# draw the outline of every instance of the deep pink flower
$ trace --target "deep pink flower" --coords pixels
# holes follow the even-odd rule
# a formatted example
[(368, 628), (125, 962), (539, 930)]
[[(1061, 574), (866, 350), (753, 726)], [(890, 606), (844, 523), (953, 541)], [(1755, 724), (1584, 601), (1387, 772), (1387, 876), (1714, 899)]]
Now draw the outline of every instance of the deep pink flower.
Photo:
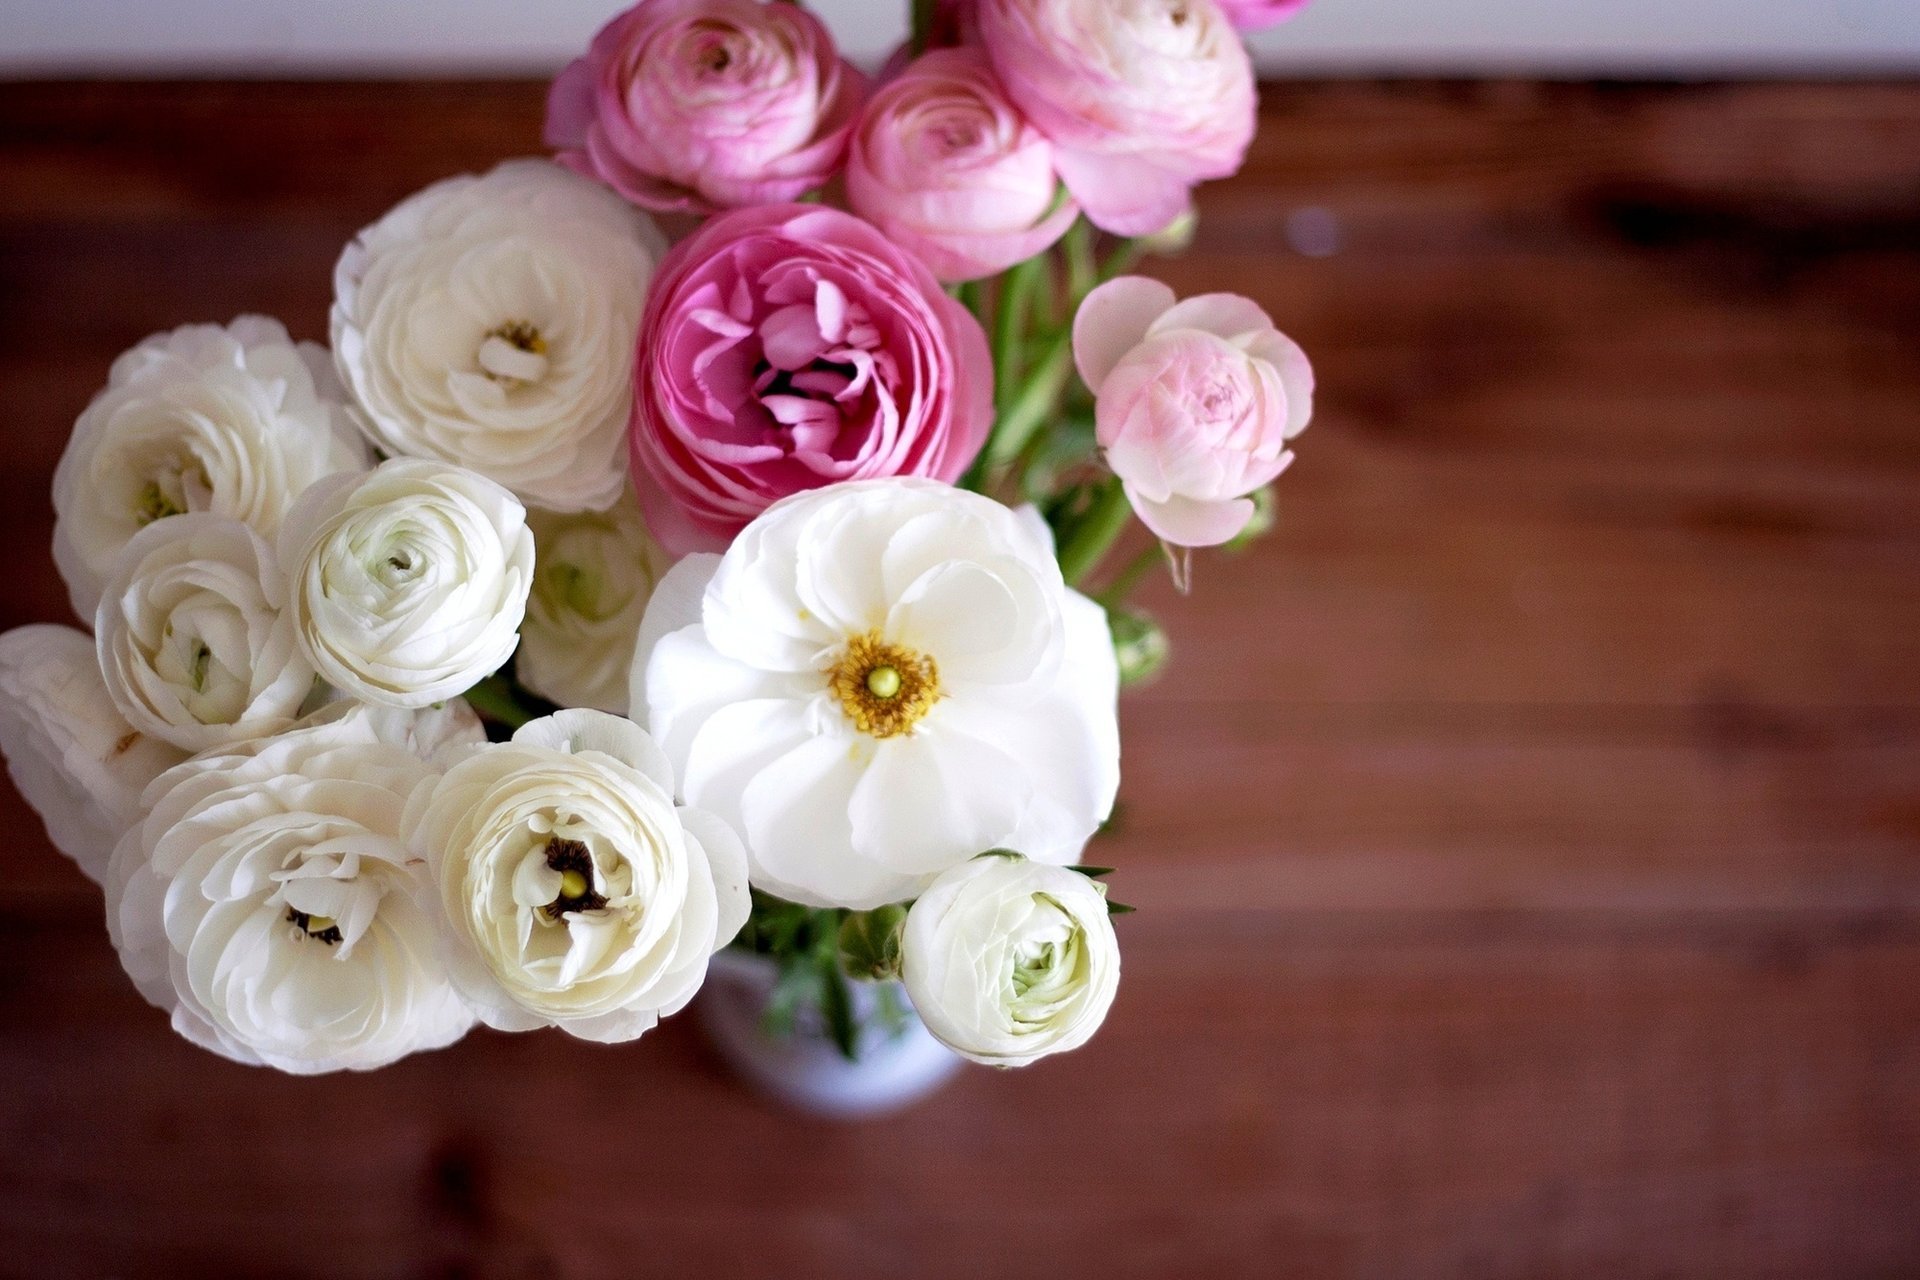
[(1207, 294), (1180, 301), (1166, 284), (1143, 277), (1121, 277), (1092, 291), (1074, 318), (1073, 344), (1077, 368), (1096, 396), (1097, 438), (1142, 522), (1164, 541), (1181, 546), (1212, 546), (1234, 537), (1255, 513), (1249, 493), (1272, 481), (1293, 459), (1287, 443), (1308, 424), (1314, 379), (1306, 355), (1251, 300), (1231, 294)]
[(1055, 145), (1058, 172), (1094, 224), (1118, 235), (1140, 236), (1161, 230), (1188, 209), (1192, 185), (1237, 171), (1255, 128), (1256, 96), (1251, 66), (1243, 43), (1213, 0), (976, 0), (979, 33), (1010, 97)]
[(1050, 247), (1078, 217), (1078, 205), (1062, 198), (1050, 143), (1009, 102), (982, 50), (955, 47), (927, 53), (877, 90), (864, 108), (851, 145), (846, 179), (849, 204), (898, 244), (919, 256), (943, 282), (966, 281), (995, 274)]
[(953, 481), (973, 462), (992, 424), (993, 370), (984, 334), (970, 313), (946, 295), (925, 265), (854, 215), (808, 204), (742, 209), (711, 219), (667, 256), (655, 277), (639, 336), (632, 432), (633, 477), (652, 532), (674, 554), (719, 548), (759, 512), (782, 496), (844, 480), (907, 475)]
[(1243, 32), (1265, 29), (1293, 16), (1307, 4), (1308, 0), (1217, 0), (1232, 25)]
[(572, 62), (553, 83), (547, 104), (546, 140), (561, 163), (605, 183), (636, 203), (654, 210), (704, 213), (723, 208), (788, 201), (823, 184), (838, 170), (866, 84), (861, 74), (839, 57), (827, 28), (799, 5), (748, 0), (643, 0), (602, 27), (586, 55)]

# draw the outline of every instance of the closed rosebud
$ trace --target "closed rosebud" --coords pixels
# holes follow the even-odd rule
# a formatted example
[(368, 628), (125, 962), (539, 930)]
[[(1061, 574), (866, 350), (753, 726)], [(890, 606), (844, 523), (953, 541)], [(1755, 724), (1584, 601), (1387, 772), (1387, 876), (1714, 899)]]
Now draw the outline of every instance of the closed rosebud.
[(935, 1037), (963, 1056), (986, 1065), (1019, 1066), (1084, 1045), (1101, 1025), (1117, 991), (1121, 958), (1102, 885), (1072, 868), (1032, 862), (1015, 854), (997, 852), (974, 859), (943, 874), (911, 907), (903, 938), (903, 978), (918, 1014)]
[(1129, 609), (1120, 609), (1110, 613), (1109, 622), (1122, 685), (1130, 685), (1147, 681), (1159, 673), (1170, 655), (1170, 643), (1164, 629), (1147, 613)]

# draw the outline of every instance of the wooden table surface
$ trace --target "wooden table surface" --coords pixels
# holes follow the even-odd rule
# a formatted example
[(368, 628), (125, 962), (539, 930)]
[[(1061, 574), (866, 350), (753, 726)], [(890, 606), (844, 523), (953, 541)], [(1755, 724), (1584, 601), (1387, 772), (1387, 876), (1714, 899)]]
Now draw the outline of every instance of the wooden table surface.
[[(1920, 1273), (1920, 86), (1319, 83), (1270, 87), (1256, 152), (1240, 178), (1207, 188), (1195, 250), (1155, 269), (1179, 289), (1249, 292), (1314, 355), (1322, 389), (1271, 539), (1246, 557), (1203, 559), (1192, 598), (1156, 595), (1178, 650), (1170, 675), (1126, 700), (1124, 818), (1097, 858), (1118, 865), (1127, 976), (1105, 1032), (1088, 1050), (1014, 1074), (977, 1070), (910, 1115), (856, 1126), (797, 1120), (730, 1084), (684, 1018), (625, 1048), (485, 1033), (373, 1075), (298, 1080), (227, 1064), (180, 1043), (126, 983), (105, 937), (97, 895), (1, 784), (0, 1275), (1161, 1277), (1912, 1276)], [(0, 538), (8, 551), (0, 626), (67, 617), (48, 551), (48, 479), (71, 423), (118, 352), (152, 330), (259, 309), (323, 339), (333, 257), (355, 229), (425, 182), (538, 147), (539, 85), (0, 85)]]

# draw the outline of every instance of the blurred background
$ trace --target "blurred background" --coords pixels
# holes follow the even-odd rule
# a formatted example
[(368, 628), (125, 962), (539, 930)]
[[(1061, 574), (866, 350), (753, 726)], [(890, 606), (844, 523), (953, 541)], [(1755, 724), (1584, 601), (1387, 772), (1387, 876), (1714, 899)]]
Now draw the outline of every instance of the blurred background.
[[(1911, 69), (1920, 59), (1920, 7), (1902, 0), (1331, 0), (1252, 40), (1260, 68), (1268, 74), (1525, 72), (1640, 76), (1710, 72), (1861, 72)], [(71, 73), (295, 75), (546, 74), (579, 51), (610, 12), (606, 0), (317, 0), (10, 0), (0, 19), (0, 71), (31, 74)], [(808, 6), (829, 22), (850, 57), (877, 65), (906, 34), (908, 5), (887, 0), (816, 0)]]
[[(130, 988), (104, 935), (97, 891), (55, 853), (11, 787), (0, 786), (0, 1276), (788, 1276), (1893, 1277), (1920, 1275), (1920, 80), (1920, 6), (1909, 0), (1326, 0), (1258, 39), (1263, 126), (1242, 175), (1203, 188), (1193, 249), (1145, 267), (1181, 290), (1250, 293), (1314, 356), (1318, 413), (1280, 490), (1277, 531), (1244, 555), (1201, 558), (1192, 595), (1149, 594), (1176, 647), (1168, 675), (1125, 699), (1123, 813), (1094, 860), (1116, 865), (1127, 973), (1109, 1026), (1087, 1050), (1013, 1074), (975, 1070), (911, 1113), (849, 1126), (788, 1115), (730, 1082), (687, 1018), (621, 1048), (487, 1033), (372, 1075), (300, 1080), (237, 1067), (188, 1048)], [(48, 552), (48, 481), (70, 426), (120, 350), (164, 327), (261, 310), (323, 340), (332, 261), (355, 230), (433, 179), (538, 150), (543, 82), (612, 11), (610, 0), (4, 0), (0, 10), (0, 538), (10, 552), (0, 627), (70, 619)], [(818, 3), (851, 52), (874, 61), (904, 29), (904, 0)]]

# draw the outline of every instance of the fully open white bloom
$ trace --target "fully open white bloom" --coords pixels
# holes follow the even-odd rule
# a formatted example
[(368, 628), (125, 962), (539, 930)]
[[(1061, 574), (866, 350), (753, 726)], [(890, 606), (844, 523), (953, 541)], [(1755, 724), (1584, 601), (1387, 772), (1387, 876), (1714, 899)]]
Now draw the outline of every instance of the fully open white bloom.
[(184, 752), (134, 729), (116, 707), (103, 682), (92, 639), (81, 631), (64, 626), (30, 625), (0, 634), (0, 748), (15, 786), (41, 818), (54, 845), (96, 883), (102, 880), (114, 845), (141, 814), (141, 793), (154, 778), (186, 757)]
[(513, 652), (533, 574), (534, 546), (521, 504), (501, 486), (467, 470), (437, 462), (394, 458), (364, 477), (344, 476), (316, 485), (290, 515), (282, 532), (278, 558), (291, 577), (288, 605), (301, 651), (325, 680), (356, 698), (398, 707), (420, 707), (458, 695), (501, 666)]
[(119, 552), (141, 528), (169, 514), (209, 512), (242, 520), (268, 539), (274, 538), (285, 514), (311, 483), (336, 472), (365, 470), (371, 459), (325, 349), (310, 343), (294, 344), (279, 321), (244, 315), (226, 326), (192, 325), (150, 337), (114, 362), (108, 385), (80, 416), (54, 476), (54, 557), (80, 618), (92, 620), (100, 590)]
[(541, 159), (507, 161), (485, 175), (444, 180), (412, 196), (358, 235), (336, 265), (331, 331), (339, 369), (367, 413), (376, 441), (391, 453), (455, 462), (498, 481), (530, 503), (554, 510), (604, 509), (621, 494), (635, 344), (646, 288), (665, 242), (649, 219), (606, 188)]
[(521, 634), (516, 665), (517, 679), (530, 690), (563, 706), (590, 707), (625, 716), (629, 709), (629, 677), (637, 635), (654, 587), (669, 562), (648, 534), (636, 503), (630, 495), (608, 511), (568, 515), (530, 510), (528, 519), (536, 544), (535, 577)]
[(291, 621), (281, 610), (286, 587), (271, 548), (245, 524), (223, 517), (192, 513), (147, 526), (129, 543), (104, 591), (95, 619), (96, 650), (109, 694), (132, 726), (191, 752), (283, 730), (293, 724), (314, 686), (315, 671), (296, 648)]
[(198, 756), (161, 776), (147, 792), (151, 810), (115, 849), (106, 883), (108, 925), (125, 968), (147, 1000), (168, 1011), (179, 1033), (226, 1058), (302, 1074), (380, 1067), (414, 1051), (445, 1046), (466, 1032), (473, 1018), (447, 977), (427, 899), (424, 866), (407, 855), (399, 834), (408, 797), (433, 776), (430, 766), (393, 738), (393, 715), (342, 704), (285, 734)]
[(909, 911), (902, 938), (902, 976), (917, 1012), (935, 1037), (965, 1057), (988, 1065), (1017, 1066), (1083, 1045), (1101, 1025), (1118, 989), (1120, 955), (1102, 886), (1078, 872), (996, 852), (944, 873)]
[(648, 735), (627, 719), (578, 708), (531, 722), (506, 743), (474, 750), (414, 800), (408, 815), (409, 844), (431, 862), (454, 977), (487, 1024), (514, 1031), (552, 1025), (584, 1038), (605, 1041), (631, 1040), (686, 1004), (704, 980), (709, 957), (738, 933), (750, 910), (745, 855), (733, 833), (712, 816), (674, 805), (671, 767)]
[(633, 701), (672, 760), (689, 803), (712, 811), (745, 835), (756, 886), (805, 904), (866, 908), (911, 897), (943, 871), (990, 847), (1018, 847), (1044, 862), (1070, 862), (1110, 809), (1118, 786), (1117, 670), (1102, 608), (1066, 587), (1039, 517), (936, 482), (898, 478), (837, 485), (783, 499), (745, 529), (724, 556), (689, 556), (668, 573), (653, 597), (636, 654)]

